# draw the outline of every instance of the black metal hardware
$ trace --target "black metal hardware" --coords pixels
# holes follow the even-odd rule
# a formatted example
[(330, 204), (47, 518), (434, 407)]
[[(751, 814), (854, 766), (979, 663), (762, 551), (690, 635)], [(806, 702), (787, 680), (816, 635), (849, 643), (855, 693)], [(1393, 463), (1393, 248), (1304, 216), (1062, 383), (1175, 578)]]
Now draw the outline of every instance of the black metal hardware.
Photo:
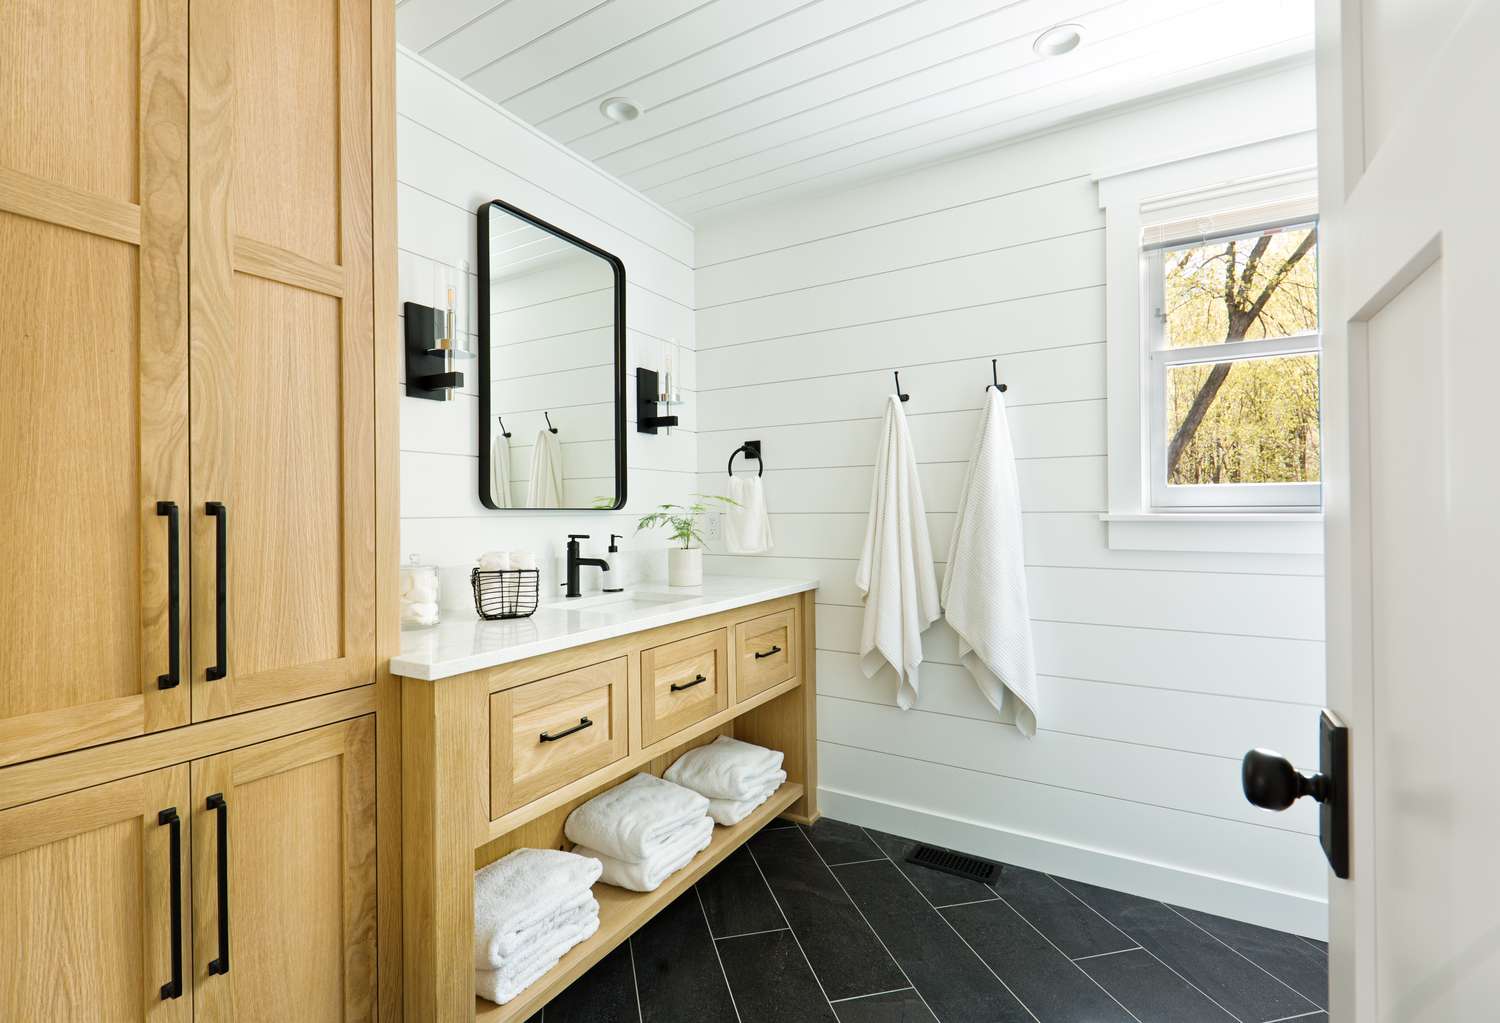
[(511, 432), (505, 430), (503, 422), (503, 417), (497, 417), (498, 423), (501, 431), (501, 435), (506, 439), (510, 439), (512, 436)]
[(216, 827), (217, 843), (217, 882), (218, 916), (217, 927), (219, 951), (218, 957), (208, 963), (208, 972), (213, 975), (228, 974), (230, 965), (229, 948), (229, 903), (228, 806), (222, 793), (213, 793), (206, 798), (206, 806), (217, 813)]
[(1320, 842), (1331, 867), (1338, 878), (1350, 877), (1348, 765), (1348, 730), (1331, 711), (1325, 709), (1320, 716), (1320, 771), (1312, 774), (1301, 773), (1285, 758), (1271, 750), (1253, 749), (1244, 756), (1242, 767), (1242, 786), (1247, 799), (1256, 806), (1275, 811), (1286, 810), (1303, 796), (1310, 796), (1320, 804)]
[(156, 507), (157, 516), (167, 516), (169, 533), (168, 554), (169, 643), (170, 647), (168, 673), (157, 676), (158, 689), (170, 689), (179, 685), (181, 676), (180, 519), (178, 505), (172, 501), (158, 501)]
[(919, 865), (942, 872), (987, 883), (996, 877), (1002, 870), (1001, 864), (928, 845), (919, 845), (906, 856), (906, 862)]
[(659, 376), (656, 371), (638, 367), (637, 372), (637, 430), (642, 433), (657, 434), (660, 428), (680, 425), (677, 415), (658, 415)]
[(437, 339), (447, 334), (447, 314), (445, 310), (407, 301), (403, 306), (403, 320), (405, 332), (406, 396), (442, 402), (451, 399), (451, 390), (462, 386), (465, 381), (463, 373), (450, 370), (445, 352), (437, 348)]
[(587, 717), (581, 717), (578, 724), (556, 733), (541, 732), (538, 741), (545, 742), (550, 742), (558, 740), (593, 726), (593, 722)]
[(754, 652), (754, 659), (760, 659), (772, 656), (777, 653), (781, 652), (779, 645), (774, 645), (769, 651), (761, 652)]
[(755, 459), (759, 464), (758, 476), (763, 476), (764, 470), (764, 463), (761, 453), (761, 443), (758, 439), (745, 442), (729, 455), (727, 472), (729, 476), (733, 476), (733, 461), (736, 456), (743, 453), (749, 458)]
[(158, 825), (170, 825), (169, 837), (171, 862), (169, 874), (170, 900), (170, 920), (172, 979), (161, 986), (160, 992), (162, 1000), (175, 999), (181, 996), (183, 988), (182, 953), (182, 868), (181, 845), (181, 821), (175, 806), (158, 811)]
[(539, 570), (487, 570), (475, 568), (471, 570), (471, 582), (476, 612), (484, 620), (499, 620), (529, 617), (537, 610), (539, 599)]
[(1008, 390), (1008, 386), (999, 382), (998, 379), (997, 359), (992, 359), (992, 383), (985, 388), (986, 391), (992, 387), (998, 390), (999, 392), (1004, 393)]
[(576, 598), (581, 596), (580, 568), (587, 566), (596, 567), (607, 571), (610, 567), (607, 560), (595, 558), (585, 558), (581, 556), (580, 540), (589, 539), (588, 534), (569, 534), (566, 549), (566, 568), (565, 597)]
[(899, 371), (894, 371), (895, 383), (895, 390), (898, 397), (902, 403), (909, 401), (910, 395), (902, 392), (899, 377)]
[(699, 673), (693, 680), (685, 683), (672, 683), (669, 687), (670, 692), (677, 692), (689, 689), (707, 681), (706, 677)]
[(550, 412), (544, 412), (544, 417), (546, 421), (549, 432), (555, 435), (560, 431), (552, 424), (550, 418)]
[(205, 513), (216, 518), (215, 586), (216, 662), (206, 669), (205, 676), (208, 681), (220, 680), (227, 676), (227, 508), (222, 502), (210, 501), (205, 504)]

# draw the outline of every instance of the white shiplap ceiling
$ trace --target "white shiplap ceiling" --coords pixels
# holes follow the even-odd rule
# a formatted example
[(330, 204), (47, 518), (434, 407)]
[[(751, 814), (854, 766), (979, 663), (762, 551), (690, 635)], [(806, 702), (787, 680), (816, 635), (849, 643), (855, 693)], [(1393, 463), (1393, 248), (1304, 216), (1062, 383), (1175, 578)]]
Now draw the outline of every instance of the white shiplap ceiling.
[[(1038, 130), (1116, 104), (1304, 54), (1312, 49), (1312, 0), (400, 0), (397, 11), (400, 42), (678, 214), (695, 221), (734, 206), (901, 169)], [(1084, 44), (1068, 55), (1043, 60), (1031, 46), (1042, 29), (1072, 21), (1085, 27)], [(637, 120), (617, 125), (600, 114), (602, 99), (625, 95), (644, 111)]]

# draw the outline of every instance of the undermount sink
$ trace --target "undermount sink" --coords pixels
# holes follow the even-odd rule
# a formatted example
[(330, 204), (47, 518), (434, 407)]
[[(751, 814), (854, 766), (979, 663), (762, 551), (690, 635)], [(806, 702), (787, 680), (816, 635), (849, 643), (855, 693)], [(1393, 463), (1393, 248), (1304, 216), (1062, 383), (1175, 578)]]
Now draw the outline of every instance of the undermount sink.
[(570, 599), (563, 598), (546, 604), (544, 608), (586, 614), (614, 617), (651, 611), (682, 602), (690, 598), (688, 594), (674, 594), (643, 592), (606, 594)]

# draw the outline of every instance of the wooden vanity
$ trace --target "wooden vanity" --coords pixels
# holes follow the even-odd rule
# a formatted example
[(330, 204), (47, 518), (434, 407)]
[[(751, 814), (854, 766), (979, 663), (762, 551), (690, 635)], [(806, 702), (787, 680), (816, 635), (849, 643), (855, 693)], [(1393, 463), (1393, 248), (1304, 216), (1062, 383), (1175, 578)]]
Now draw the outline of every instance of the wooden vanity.
[[(813, 584), (809, 582), (708, 579), (703, 594), (643, 615), (637, 629), (625, 615), (539, 611), (539, 621), (445, 624), (429, 650), (407, 652), (392, 662), (392, 672), (402, 676), (404, 985), (407, 1019), (525, 1020), (778, 814), (809, 823), (817, 817)], [(575, 807), (641, 770), (660, 775), (681, 753), (723, 734), (783, 751), (788, 780), (769, 801), (734, 828), (716, 827), (711, 845), (652, 894), (596, 884), (601, 920), (597, 934), (568, 953), (553, 971), (503, 1007), (475, 997), (473, 978), (473, 875), (477, 869), (521, 847), (568, 848), (563, 822)]]

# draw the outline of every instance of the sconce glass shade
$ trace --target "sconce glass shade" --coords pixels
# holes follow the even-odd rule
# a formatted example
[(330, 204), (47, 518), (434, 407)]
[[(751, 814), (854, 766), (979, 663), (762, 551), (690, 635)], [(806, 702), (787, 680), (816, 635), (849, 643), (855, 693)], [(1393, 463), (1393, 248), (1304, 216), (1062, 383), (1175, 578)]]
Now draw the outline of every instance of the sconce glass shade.
[(435, 355), (448, 355), (455, 359), (473, 359), (476, 354), (473, 350), (469, 339), (465, 334), (454, 338), (436, 338), (432, 347), (428, 349), (429, 353)]

